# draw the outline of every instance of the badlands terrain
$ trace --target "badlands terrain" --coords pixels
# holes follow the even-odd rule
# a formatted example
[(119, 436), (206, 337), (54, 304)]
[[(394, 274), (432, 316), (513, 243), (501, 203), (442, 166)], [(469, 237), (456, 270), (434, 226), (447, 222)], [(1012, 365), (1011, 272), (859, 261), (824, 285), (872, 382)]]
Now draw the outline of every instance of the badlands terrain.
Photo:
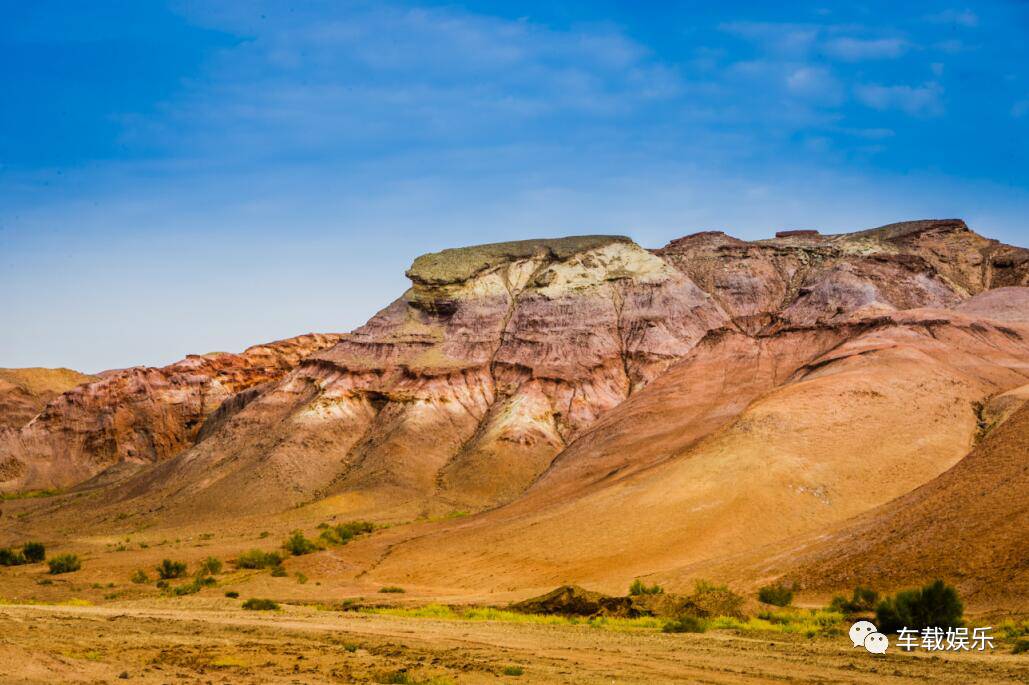
[[(534, 240), (443, 250), (413, 260), (410, 289), (351, 334), (310, 334), (229, 353), (195, 355), (163, 368), (133, 367), (87, 376), (63, 369), (0, 369), (0, 547), (43, 541), (49, 555), (76, 553), (82, 570), (51, 577), (39, 563), (0, 568), (1, 676), (12, 681), (92, 680), (282, 682), (486, 682), (520, 668), (533, 682), (826, 681), (1017, 682), (1029, 677), (1024, 654), (872, 655), (854, 652), (845, 638), (725, 630), (670, 636), (639, 623), (605, 631), (569, 622), (465, 621), (424, 614), (425, 605), (499, 607), (569, 584), (620, 596), (635, 578), (686, 594), (700, 579), (727, 585), (753, 603), (759, 585), (792, 583), (798, 605), (814, 607), (861, 584), (887, 593), (940, 577), (957, 587), (975, 624), (1025, 618), (1029, 605), (1029, 250), (983, 238), (959, 220), (924, 220), (837, 235), (795, 230), (750, 243), (717, 231), (694, 234), (650, 250), (618, 235)], [(375, 527), (344, 544), (327, 539), (282, 563), (283, 574), (232, 563), (253, 548), (273, 553), (295, 529), (312, 541), (341, 523), (361, 520)], [(213, 585), (179, 596), (155, 585), (153, 569), (164, 559), (182, 560), (192, 570), (211, 555), (225, 562)], [(248, 597), (275, 599), (278, 613), (242, 612), (238, 603)]]

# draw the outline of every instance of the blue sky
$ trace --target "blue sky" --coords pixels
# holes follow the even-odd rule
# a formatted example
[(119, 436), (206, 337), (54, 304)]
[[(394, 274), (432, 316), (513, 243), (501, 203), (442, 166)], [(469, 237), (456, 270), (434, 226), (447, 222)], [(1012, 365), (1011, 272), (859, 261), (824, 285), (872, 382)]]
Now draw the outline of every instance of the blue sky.
[(651, 247), (696, 230), (723, 229), (744, 239), (766, 237), (779, 228), (854, 230), (910, 218), (961, 216), (986, 236), (1029, 245), (1029, 2), (927, 3), (836, 3), (564, 2), (65, 2), (0, 0), (0, 351), (0, 366), (68, 366), (88, 371), (138, 364), (165, 364), (193, 351), (229, 350), (308, 331), (349, 331), (406, 289), (403, 271), (420, 252), (479, 242), (586, 233), (621, 233)]

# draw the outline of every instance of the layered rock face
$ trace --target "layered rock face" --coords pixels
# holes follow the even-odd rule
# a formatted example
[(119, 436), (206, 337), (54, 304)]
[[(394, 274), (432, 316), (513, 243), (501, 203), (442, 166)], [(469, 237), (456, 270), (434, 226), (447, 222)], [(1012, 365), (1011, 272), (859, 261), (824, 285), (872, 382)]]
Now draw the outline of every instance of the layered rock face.
[(949, 308), (974, 295), (993, 288), (1029, 285), (1029, 251), (978, 236), (958, 219), (899, 223), (856, 233), (827, 236), (809, 233), (756, 242), (743, 242), (719, 232), (700, 233), (674, 241), (656, 252), (686, 273), (717, 300), (737, 326), (753, 334), (774, 319), (793, 325), (840, 320), (856, 312), (869, 315), (919, 307)]
[[(515, 242), (449, 250), (417, 258), (408, 272), (412, 288), (355, 332), (341, 336), (311, 336), (225, 356), (193, 357), (165, 369), (130, 369), (60, 397), (0, 449), (16, 487), (74, 484), (118, 463), (152, 464), (126, 476), (115, 474), (97, 499), (106, 506), (170, 518), (277, 511), (317, 500), (326, 511), (398, 520), (501, 507), (482, 521), (513, 515), (524, 524), (503, 534), (529, 536), (550, 530), (550, 542), (574, 556), (599, 542), (582, 533), (598, 520), (614, 531), (635, 515), (634, 496), (678, 486), (691, 494), (664, 493), (670, 507), (652, 509), (650, 557), (671, 566), (688, 564), (709, 543), (744, 544), (716, 521), (707, 528), (725, 537), (697, 537), (687, 546), (677, 536), (700, 520), (690, 511), (719, 511), (699, 482), (760, 489), (764, 447), (795, 431), (781, 415), (801, 416), (815, 402), (804, 429), (814, 435), (826, 405), (847, 397), (846, 450), (875, 451), (859, 428), (867, 420), (910, 442), (919, 429), (912, 413), (927, 408), (944, 428), (925, 454), (889, 447), (874, 470), (825, 466), (826, 480), (791, 480), (784, 466), (775, 478), (797, 496), (785, 506), (796, 520), (782, 530), (795, 533), (852, 515), (864, 505), (844, 494), (849, 485), (896, 471), (896, 453), (911, 463), (868, 507), (935, 476), (963, 454), (976, 429), (975, 402), (1018, 385), (1028, 355), (1021, 328), (992, 321), (990, 313), (1016, 309), (1029, 279), (1029, 252), (980, 237), (959, 221), (922, 221), (835, 236), (793, 231), (767, 241), (744, 242), (719, 233), (695, 234), (650, 252), (622, 237), (602, 236)], [(804, 469), (835, 454), (786, 442), (780, 449)], [(497, 546), (496, 532), (489, 537), (454, 538), (454, 555)], [(725, 432), (719, 458), (698, 458), (695, 446)], [(759, 508), (747, 506), (744, 518), (754, 530), (771, 535)], [(626, 543), (609, 557), (629, 564), (640, 547)], [(539, 565), (557, 576), (574, 562)], [(863, 373), (890, 386), (884, 392), (861, 380)], [(828, 513), (820, 508), (836, 492), (842, 503)], [(746, 463), (730, 462), (736, 440)], [(911, 429), (893, 429), (902, 416)], [(577, 534), (561, 527), (574, 520)]]
[(234, 396), (236, 405), (246, 400), (238, 393), (277, 379), (296, 366), (300, 359), (339, 340), (339, 335), (309, 335), (252, 347), (239, 355), (224, 353), (190, 357), (164, 368), (137, 367), (106, 373), (102, 379), (78, 385), (52, 400), (21, 429), (0, 435), (0, 475), (7, 489), (23, 489), (65, 487), (76, 484), (114, 465), (123, 463), (146, 464), (173, 456), (194, 442), (207, 420), (219, 420), (218, 410), (226, 399)]

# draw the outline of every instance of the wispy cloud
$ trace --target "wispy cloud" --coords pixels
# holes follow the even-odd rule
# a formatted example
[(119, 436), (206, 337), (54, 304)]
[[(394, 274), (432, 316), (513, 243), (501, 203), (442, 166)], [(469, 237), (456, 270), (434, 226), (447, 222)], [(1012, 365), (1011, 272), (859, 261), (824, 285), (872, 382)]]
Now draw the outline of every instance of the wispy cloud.
[(890, 59), (901, 57), (910, 47), (907, 41), (897, 38), (862, 39), (850, 37), (841, 37), (828, 40), (824, 45), (823, 49), (828, 56), (850, 62), (855, 62), (867, 60)]
[(944, 110), (942, 100), (943, 88), (933, 81), (920, 86), (869, 84), (856, 86), (855, 93), (858, 100), (867, 106), (877, 110), (889, 110), (894, 109), (903, 111), (910, 115), (933, 116), (941, 115)]
[(979, 24), (979, 18), (977, 14), (970, 9), (956, 9), (952, 8), (935, 13), (926, 16), (926, 20), (932, 23), (957, 25), (970, 28), (975, 27)]

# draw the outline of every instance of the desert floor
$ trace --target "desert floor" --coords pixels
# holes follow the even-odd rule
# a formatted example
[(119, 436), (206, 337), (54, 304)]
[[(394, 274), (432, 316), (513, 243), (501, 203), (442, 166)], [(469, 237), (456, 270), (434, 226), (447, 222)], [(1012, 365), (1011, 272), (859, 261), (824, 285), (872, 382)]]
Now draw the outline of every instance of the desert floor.
[(0, 681), (9, 683), (97, 682), (282, 683), (357, 682), (427, 683), (649, 683), (672, 682), (723, 683), (786, 682), (869, 683), (894, 682), (997, 683), (1029, 681), (1029, 659), (1004, 652), (929, 655), (893, 653), (877, 657), (851, 647), (846, 637), (742, 636), (729, 632), (666, 635), (658, 632), (619, 632), (591, 627), (420, 619), (319, 610), (312, 607), (286, 606), (279, 612), (246, 612), (228, 600), (190, 605), (157, 601), (134, 602), (121, 606), (0, 605)]

